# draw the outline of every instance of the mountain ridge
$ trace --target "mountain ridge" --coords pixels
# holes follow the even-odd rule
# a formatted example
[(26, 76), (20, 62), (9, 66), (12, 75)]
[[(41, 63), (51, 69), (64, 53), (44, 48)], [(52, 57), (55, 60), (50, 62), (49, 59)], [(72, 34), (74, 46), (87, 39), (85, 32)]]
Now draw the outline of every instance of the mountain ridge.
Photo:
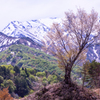
[(1, 31), (8, 36), (16, 37), (20, 37), (18, 38), (23, 37), (28, 37), (41, 44), (41, 40), (42, 40), (44, 35), (50, 30), (50, 24), (51, 26), (53, 22), (59, 22), (57, 21), (61, 22), (58, 20), (62, 20), (60, 19), (55, 18), (51, 19), (49, 18), (47, 19), (33, 20), (21, 22), (17, 21), (12, 21)]

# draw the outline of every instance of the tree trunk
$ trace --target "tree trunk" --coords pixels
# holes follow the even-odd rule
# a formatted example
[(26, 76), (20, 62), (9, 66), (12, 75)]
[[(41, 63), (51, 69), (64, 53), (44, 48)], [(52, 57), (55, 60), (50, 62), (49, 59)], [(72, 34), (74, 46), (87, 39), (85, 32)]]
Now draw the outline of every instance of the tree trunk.
[(64, 80), (66, 84), (71, 84), (71, 70), (72, 66), (66, 66), (65, 69), (65, 79)]
[(86, 73), (85, 73), (83, 78), (82, 89), (83, 91), (85, 79), (86, 77)]

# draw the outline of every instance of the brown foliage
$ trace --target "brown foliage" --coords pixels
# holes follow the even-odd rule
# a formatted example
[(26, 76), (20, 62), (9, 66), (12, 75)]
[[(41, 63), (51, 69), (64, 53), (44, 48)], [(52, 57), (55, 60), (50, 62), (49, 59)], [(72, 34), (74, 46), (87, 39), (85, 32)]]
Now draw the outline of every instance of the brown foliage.
[(3, 90), (0, 90), (0, 100), (13, 100), (13, 98), (11, 96), (8, 92), (8, 88), (4, 88)]

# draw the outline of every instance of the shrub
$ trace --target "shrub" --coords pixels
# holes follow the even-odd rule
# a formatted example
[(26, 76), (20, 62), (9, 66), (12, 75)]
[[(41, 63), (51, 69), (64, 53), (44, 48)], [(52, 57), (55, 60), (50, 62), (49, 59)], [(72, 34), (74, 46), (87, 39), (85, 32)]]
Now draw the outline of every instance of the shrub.
[(3, 90), (0, 90), (0, 100), (13, 100), (13, 98), (11, 96), (8, 92), (8, 88), (4, 88)]
[(41, 77), (42, 77), (46, 76), (45, 72), (38, 72), (37, 71), (36, 76)]
[(1, 75), (0, 78), (0, 84), (3, 83), (4, 79)]
[(36, 79), (34, 75), (30, 75), (29, 77), (31, 80), (32, 81), (36, 81)]
[(56, 75), (49, 75), (47, 80), (48, 80), (49, 85), (50, 84), (53, 83), (57, 83), (58, 82), (57, 77)]
[(6, 87), (10, 86), (9, 87), (8, 90), (9, 88), (9, 93), (15, 92), (14, 91), (16, 88), (12, 80), (8, 79), (10, 80), (4, 80), (3, 85), (4, 83), (5, 88)]

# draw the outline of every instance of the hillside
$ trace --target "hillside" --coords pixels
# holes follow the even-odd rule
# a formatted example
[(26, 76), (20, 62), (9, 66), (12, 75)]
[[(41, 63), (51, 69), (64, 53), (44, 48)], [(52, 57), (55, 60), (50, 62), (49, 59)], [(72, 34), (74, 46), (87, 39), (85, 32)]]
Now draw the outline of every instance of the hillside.
[(25, 97), (21, 99), (18, 100), (100, 100), (98, 96), (92, 91), (88, 89), (84, 88), (84, 90), (82, 90), (82, 88), (74, 83), (73, 83), (69, 86), (70, 85), (63, 83), (65, 82), (61, 82), (56, 84), (50, 85), (49, 85), (34, 93), (29, 95), (30, 96)]
[(13, 45), (11, 46), (6, 50), (2, 52), (0, 52), (0, 65), (8, 65), (6, 64), (16, 65), (20, 67), (31, 68), (35, 68), (41, 71), (45, 71), (46, 70), (50, 72), (50, 73), (57, 72), (59, 74), (61, 74), (62, 73), (60, 69), (60, 68), (57, 67), (57, 59), (52, 56), (49, 55), (43, 52), (38, 49), (31, 48), (27, 46), (19, 44), (20, 45)]
[[(19, 44), (20, 45), (13, 45), (9, 47), (6, 51), (0, 52), (0, 65), (5, 65), (10, 64), (14, 66), (16, 65), (21, 68), (21, 67), (28, 68), (34, 68), (42, 72), (44, 71), (48, 71), (51, 74), (55, 73), (59, 75), (64, 75), (63, 71), (57, 66), (57, 59), (52, 56), (45, 53), (39, 50), (40, 49), (31, 48), (27, 46)], [(72, 79), (78, 83), (78, 84), (82, 84), (82, 79), (81, 81), (82, 75), (81, 73), (82, 67), (78, 66), (75, 66), (72, 71), (71, 76), (72, 74)]]

